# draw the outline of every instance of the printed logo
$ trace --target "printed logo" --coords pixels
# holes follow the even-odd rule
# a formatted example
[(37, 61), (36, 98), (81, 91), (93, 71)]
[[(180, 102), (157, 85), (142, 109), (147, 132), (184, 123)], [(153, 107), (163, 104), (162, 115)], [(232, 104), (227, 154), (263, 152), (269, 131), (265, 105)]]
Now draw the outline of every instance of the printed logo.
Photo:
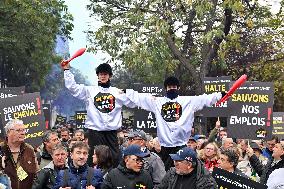
[(115, 98), (112, 94), (108, 93), (98, 93), (94, 98), (94, 104), (97, 109), (101, 112), (104, 113), (108, 113), (112, 111), (115, 107)]
[(168, 102), (162, 105), (161, 114), (163, 118), (166, 122), (173, 122), (178, 121), (182, 114), (182, 109), (181, 105), (177, 102)]

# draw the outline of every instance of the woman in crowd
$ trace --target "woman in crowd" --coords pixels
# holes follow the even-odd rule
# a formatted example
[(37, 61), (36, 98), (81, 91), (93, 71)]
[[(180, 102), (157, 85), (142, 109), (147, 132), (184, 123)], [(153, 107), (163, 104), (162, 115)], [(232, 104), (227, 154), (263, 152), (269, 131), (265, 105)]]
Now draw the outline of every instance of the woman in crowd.
[(103, 176), (103, 178), (105, 178), (109, 171), (113, 168), (114, 164), (114, 162), (111, 151), (109, 147), (105, 145), (98, 145), (94, 147), (93, 163), (95, 168), (101, 170), (101, 172)]
[(218, 147), (215, 142), (211, 142), (211, 143), (206, 144), (204, 148), (202, 153), (200, 153), (200, 158), (204, 163), (205, 166), (208, 171), (212, 172), (214, 167), (217, 167), (218, 165), (218, 161), (220, 154)]

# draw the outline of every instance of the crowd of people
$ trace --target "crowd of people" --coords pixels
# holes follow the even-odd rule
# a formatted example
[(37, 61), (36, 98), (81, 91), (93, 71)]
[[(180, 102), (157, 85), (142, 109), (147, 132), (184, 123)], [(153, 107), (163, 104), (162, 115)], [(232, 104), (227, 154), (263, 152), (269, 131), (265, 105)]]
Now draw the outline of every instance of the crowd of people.
[[(101, 189), (121, 188), (130, 189), (138, 188), (143, 189), (167, 189), (174, 188), (213, 189), (217, 188), (217, 184), (212, 175), (213, 168), (217, 167), (237, 175), (265, 184), (280, 188), (284, 186), (283, 180), (270, 182), (272, 174), (284, 168), (284, 143), (274, 136), (268, 141), (228, 138), (226, 127), (221, 127), (219, 119), (208, 136), (195, 134), (193, 129), (194, 113), (206, 106), (211, 106), (223, 97), (221, 93), (213, 93), (209, 95), (191, 96), (179, 96), (178, 92), (180, 87), (178, 79), (174, 77), (165, 78), (164, 86), (167, 94), (163, 97), (154, 97), (149, 94), (142, 94), (130, 89), (122, 90), (111, 86), (110, 79), (113, 73), (111, 67), (107, 64), (100, 64), (96, 71), (99, 81), (98, 86), (85, 86), (76, 83), (73, 75), (69, 68), (69, 63), (62, 67), (64, 71), (65, 85), (70, 91), (72, 95), (85, 101), (87, 112), (85, 130), (71, 128), (67, 125), (63, 125), (54, 130), (47, 130), (42, 137), (42, 145), (35, 148), (25, 142), (25, 127), (22, 121), (14, 119), (9, 121), (5, 126), (6, 139), (1, 143), (0, 188), (25, 189)], [(121, 109), (123, 105), (132, 108), (138, 106), (155, 114), (157, 125), (157, 137), (140, 130), (121, 130)]]

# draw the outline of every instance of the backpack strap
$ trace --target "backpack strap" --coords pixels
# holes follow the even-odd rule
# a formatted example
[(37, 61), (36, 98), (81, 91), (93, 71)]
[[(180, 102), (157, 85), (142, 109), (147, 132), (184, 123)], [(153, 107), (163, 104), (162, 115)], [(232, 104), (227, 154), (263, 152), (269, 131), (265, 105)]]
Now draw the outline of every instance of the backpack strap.
[(92, 178), (94, 174), (94, 168), (90, 167), (88, 167), (87, 179), (87, 183), (86, 186), (90, 186), (92, 183)]
[(68, 179), (69, 176), (68, 169), (64, 169), (63, 178), (63, 187), (68, 187), (68, 181), (69, 177)]

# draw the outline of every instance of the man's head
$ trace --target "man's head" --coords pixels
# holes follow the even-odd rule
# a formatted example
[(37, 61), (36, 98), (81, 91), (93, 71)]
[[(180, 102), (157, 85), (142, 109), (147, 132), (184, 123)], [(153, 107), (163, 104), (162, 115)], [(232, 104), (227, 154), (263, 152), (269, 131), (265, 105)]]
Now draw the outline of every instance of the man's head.
[(100, 64), (96, 69), (96, 73), (98, 77), (99, 82), (103, 83), (107, 83), (109, 81), (113, 74), (112, 71), (112, 69), (110, 65), (106, 63), (102, 63), (104, 64)]
[(77, 129), (74, 133), (74, 138), (78, 139), (76, 140), (79, 141), (83, 141), (85, 137), (84, 134), (84, 130), (80, 129), (78, 131)]
[(246, 139), (242, 139), (240, 143), (241, 148), (242, 152), (246, 152), (246, 151), (248, 147), (248, 140)]
[(13, 119), (8, 122), (4, 128), (9, 142), (18, 142), (20, 143), (24, 141), (25, 137), (25, 127), (22, 120)]
[(191, 148), (187, 147), (185, 147), (181, 149), (175, 154), (170, 154), (171, 158), (173, 159), (176, 171), (177, 174), (181, 175), (185, 175), (191, 173), (195, 168), (197, 164), (197, 155), (195, 151)]
[(73, 165), (77, 168), (82, 166), (86, 164), (88, 156), (89, 148), (89, 147), (86, 143), (79, 141), (72, 145), (71, 152), (71, 158), (73, 161)]
[(221, 168), (228, 171), (233, 172), (238, 164), (239, 158), (239, 156), (237, 152), (237, 149), (233, 148), (227, 148), (229, 149), (222, 150), (220, 155), (220, 159), (218, 161), (220, 169)]
[(180, 86), (179, 80), (175, 77), (173, 76), (169, 76), (171, 77), (167, 77), (164, 82), (164, 86), (167, 92), (168, 91), (172, 89), (174, 89), (178, 90)]
[(253, 142), (252, 143), (251, 141), (250, 146), (253, 150), (255, 155), (258, 157), (262, 154), (262, 151), (257, 143)]
[(146, 146), (147, 136), (145, 132), (141, 130), (135, 130), (137, 131), (130, 132), (127, 137), (128, 139), (128, 145), (134, 144), (138, 145), (142, 147), (145, 147)]
[(222, 145), (223, 149), (227, 149), (234, 146), (234, 143), (232, 138), (223, 138), (222, 143)]
[(269, 151), (273, 151), (273, 149), (276, 143), (279, 143), (279, 140), (277, 136), (273, 135), (270, 141), (269, 139), (266, 143), (267, 147)]
[(196, 150), (197, 146), (197, 141), (195, 137), (191, 137), (188, 139), (187, 146), (188, 147), (189, 147), (193, 149), (194, 150)]
[(135, 144), (133, 145), (129, 145), (123, 152), (124, 161), (127, 168), (134, 171), (135, 172), (140, 172), (143, 166), (143, 158), (149, 155), (149, 153), (145, 153), (142, 151), (140, 146)]
[(52, 157), (54, 165), (57, 167), (63, 168), (65, 165), (65, 164), (67, 157), (67, 150), (63, 145), (59, 143), (60, 144), (55, 145), (52, 150)]
[(273, 152), (272, 157), (276, 160), (280, 160), (282, 155), (284, 155), (284, 145), (280, 143), (276, 143), (273, 149)]
[(225, 128), (221, 128), (223, 129), (220, 129), (219, 133), (219, 137), (222, 142), (223, 138), (227, 138), (227, 129)]
[(50, 131), (46, 131), (43, 135), (42, 137), (44, 145), (46, 150), (51, 154), (51, 152), (54, 146), (60, 142), (58, 136), (57, 132), (52, 131), (48, 130)]
[(69, 141), (70, 137), (69, 131), (68, 128), (62, 128), (61, 130), (60, 137), (61, 135), (61, 139), (64, 143), (65, 142)]

